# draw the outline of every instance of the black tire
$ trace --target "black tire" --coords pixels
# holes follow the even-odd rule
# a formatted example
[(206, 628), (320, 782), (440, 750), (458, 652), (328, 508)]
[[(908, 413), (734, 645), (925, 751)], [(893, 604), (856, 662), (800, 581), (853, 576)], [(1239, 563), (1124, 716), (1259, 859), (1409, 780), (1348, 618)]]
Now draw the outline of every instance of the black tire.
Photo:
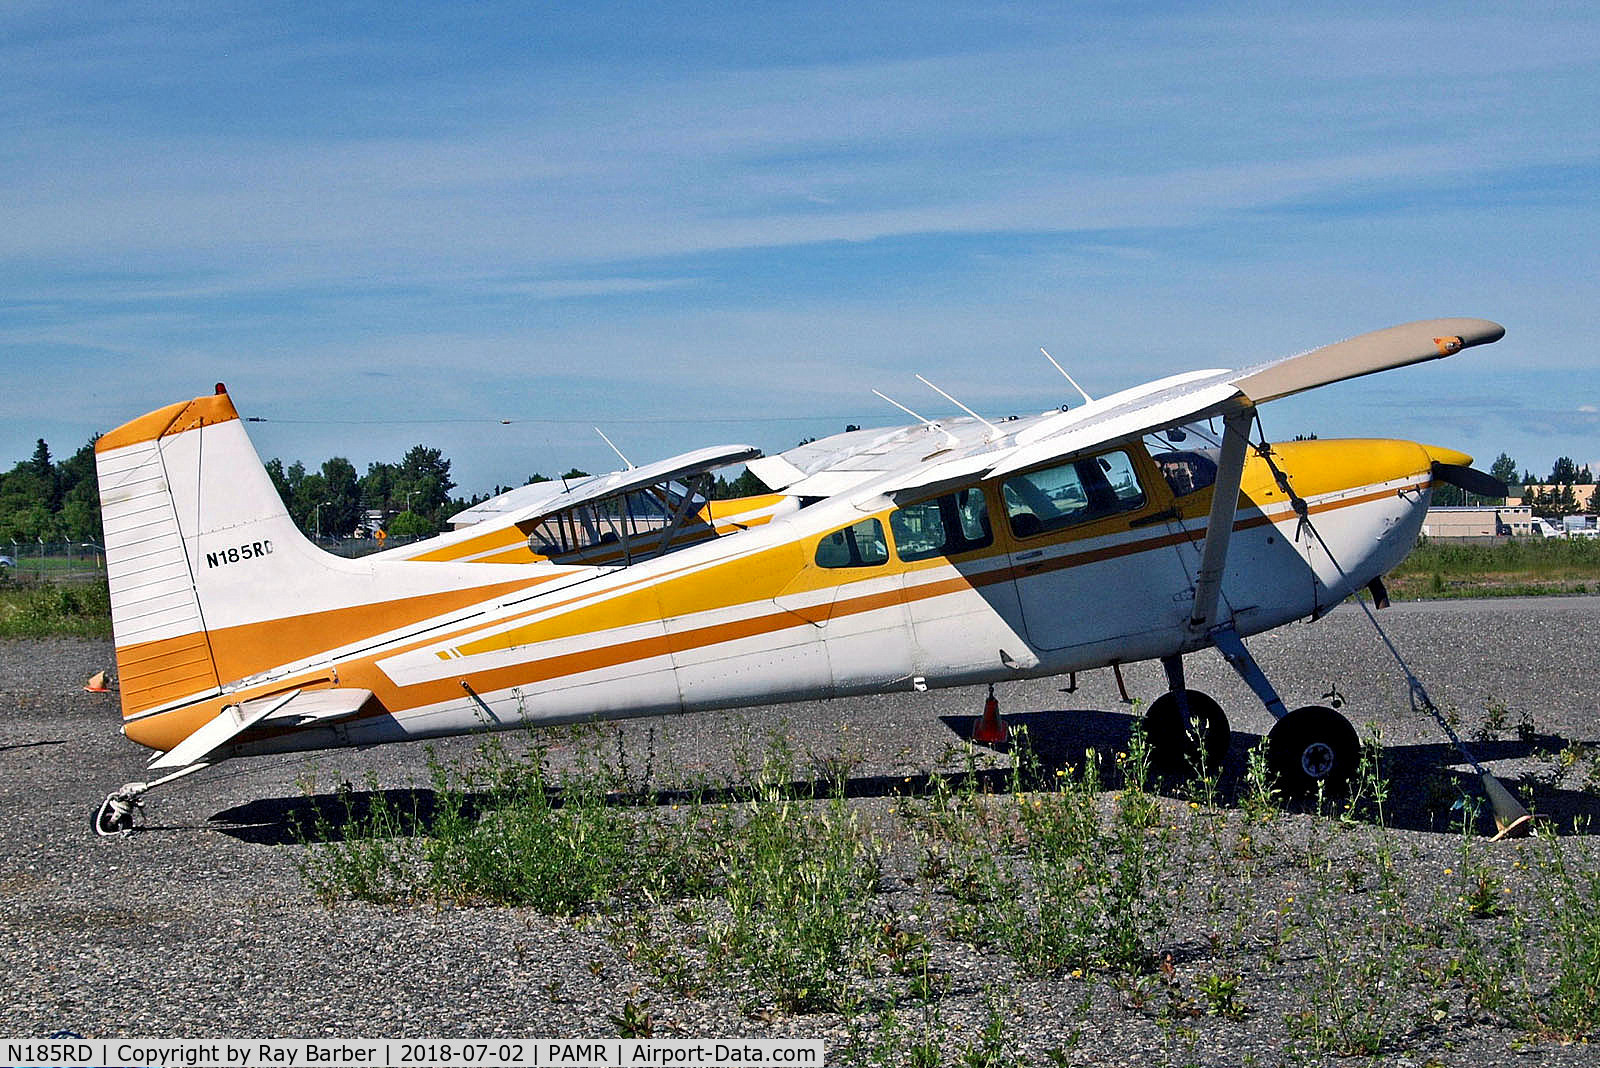
[(1183, 691), (1188, 709), (1187, 721), (1179, 712), (1178, 691), (1169, 691), (1156, 699), (1145, 714), (1143, 724), (1153, 769), (1168, 773), (1192, 774), (1201, 767), (1202, 751), (1205, 770), (1214, 775), (1224, 764), (1231, 740), (1231, 733), (1226, 715), (1215, 701), (1202, 692), (1189, 689)]
[(129, 830), (134, 826), (134, 817), (131, 809), (120, 816), (111, 803), (109, 797), (90, 813), (90, 827), (98, 837), (112, 837)]
[(1356, 772), (1360, 758), (1360, 743), (1356, 730), (1343, 715), (1328, 707), (1311, 705), (1295, 709), (1279, 721), (1268, 733), (1267, 764), (1280, 792), (1289, 797), (1305, 797), (1314, 794), (1320, 785), (1328, 794), (1342, 793)]

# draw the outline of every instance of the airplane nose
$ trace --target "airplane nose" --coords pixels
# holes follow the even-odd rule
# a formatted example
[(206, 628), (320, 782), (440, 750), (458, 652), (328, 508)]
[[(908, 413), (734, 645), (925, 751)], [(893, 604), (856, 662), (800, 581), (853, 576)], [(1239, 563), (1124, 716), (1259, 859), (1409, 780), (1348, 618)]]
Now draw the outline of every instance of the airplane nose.
[(1473, 461), (1473, 456), (1450, 448), (1419, 443), (1420, 448), (1426, 453), (1432, 463), (1463, 467), (1470, 467)]
[(1472, 456), (1456, 450), (1423, 444), (1422, 449), (1430, 459), (1433, 477), (1436, 481), (1451, 484), (1476, 495), (1492, 498), (1505, 498), (1508, 494), (1508, 487), (1493, 476), (1471, 466)]

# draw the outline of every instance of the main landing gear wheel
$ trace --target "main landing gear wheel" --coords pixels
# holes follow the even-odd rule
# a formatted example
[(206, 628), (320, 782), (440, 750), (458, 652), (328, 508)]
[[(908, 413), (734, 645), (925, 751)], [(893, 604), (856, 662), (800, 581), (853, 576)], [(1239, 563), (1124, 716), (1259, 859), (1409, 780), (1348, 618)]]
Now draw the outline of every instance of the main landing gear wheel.
[(1328, 792), (1337, 793), (1346, 787), (1356, 772), (1360, 756), (1360, 743), (1355, 729), (1343, 715), (1325, 706), (1310, 705), (1299, 708), (1284, 716), (1268, 733), (1267, 763), (1279, 789), (1287, 796), (1304, 797), (1315, 793), (1319, 784)]
[(1215, 701), (1200, 691), (1185, 689), (1184, 693), (1188, 710), (1187, 718), (1181, 714), (1176, 690), (1164, 693), (1153, 702), (1143, 719), (1143, 727), (1150, 750), (1152, 766), (1159, 770), (1177, 773), (1194, 773), (1202, 766), (1213, 775), (1222, 767), (1230, 744), (1231, 734), (1226, 715)]

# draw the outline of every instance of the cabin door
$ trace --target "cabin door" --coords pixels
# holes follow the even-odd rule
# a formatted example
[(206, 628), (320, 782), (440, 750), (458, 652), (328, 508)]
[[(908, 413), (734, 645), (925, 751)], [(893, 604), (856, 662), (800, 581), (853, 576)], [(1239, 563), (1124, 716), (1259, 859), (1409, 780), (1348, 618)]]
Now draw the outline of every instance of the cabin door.
[(1001, 487), (1012, 543), (1011, 560), (1021, 611), (1030, 644), (1041, 650), (1057, 650), (1125, 639), (1134, 635), (1156, 636), (1185, 625), (1192, 602), (1192, 584), (1176, 549), (1169, 525), (1171, 493), (1147, 472), (1148, 460), (1141, 446), (1132, 445), (1013, 476)]

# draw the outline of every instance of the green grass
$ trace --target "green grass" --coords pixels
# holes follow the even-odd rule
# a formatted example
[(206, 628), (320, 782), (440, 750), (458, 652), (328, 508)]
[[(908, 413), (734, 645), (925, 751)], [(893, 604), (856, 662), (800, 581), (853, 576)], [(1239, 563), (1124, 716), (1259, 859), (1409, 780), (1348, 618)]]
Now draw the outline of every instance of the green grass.
[(40, 638), (63, 637), (106, 638), (111, 636), (109, 592), (105, 582), (62, 584), (21, 582), (9, 578), (0, 587), (0, 638)]
[(1384, 580), (1394, 599), (1433, 599), (1500, 596), (1527, 596), (1600, 593), (1600, 539), (1507, 540), (1496, 544), (1472, 544), (1426, 539)]

